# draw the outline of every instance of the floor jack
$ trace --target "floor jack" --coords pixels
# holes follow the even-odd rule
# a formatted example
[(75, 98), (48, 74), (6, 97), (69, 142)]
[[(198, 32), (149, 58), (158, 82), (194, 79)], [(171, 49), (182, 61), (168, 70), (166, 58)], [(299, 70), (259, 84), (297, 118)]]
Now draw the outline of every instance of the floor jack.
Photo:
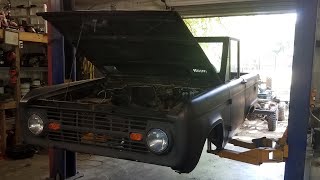
[(240, 141), (241, 140), (232, 139), (229, 143), (240, 147), (248, 149), (247, 151), (241, 152), (225, 149), (217, 151), (218, 150), (212, 150), (212, 144), (208, 139), (208, 148), (207, 152), (217, 155), (221, 157), (238, 161), (256, 165), (260, 165), (267, 162), (282, 162), (286, 160), (288, 156), (287, 133), (287, 128), (283, 135), (280, 139), (276, 141), (269, 139), (265, 137), (256, 139), (253, 139), (251, 143)]

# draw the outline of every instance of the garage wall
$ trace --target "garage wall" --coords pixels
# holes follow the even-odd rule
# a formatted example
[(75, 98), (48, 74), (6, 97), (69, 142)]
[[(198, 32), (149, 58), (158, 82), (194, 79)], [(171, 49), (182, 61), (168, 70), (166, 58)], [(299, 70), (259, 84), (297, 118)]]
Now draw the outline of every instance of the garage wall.
[[(29, 2), (32, 4), (37, 5), (42, 5), (42, 4), (47, 2), (49, 0), (11, 0), (12, 7), (14, 7), (18, 5), (23, 5), (28, 6)], [(0, 0), (0, 4), (8, 3), (7, 2), (7, 0)]]
[[(223, 16), (246, 15), (261, 14), (294, 12), (295, 6), (295, 0), (230, 0), (166, 0), (168, 6), (172, 7), (176, 10), (180, 12), (180, 14), (186, 17), (211, 16)], [(94, 4), (90, 3), (86, 0), (76, 0), (76, 9), (99, 9), (138, 10), (163, 10), (167, 8), (161, 0), (96, 0)]]
[[(25, 0), (11, 0), (12, 9), (11, 12), (13, 16), (26, 16), (27, 13), (25, 9), (21, 9), (13, 8), (19, 5), (29, 6), (29, 5), (29, 1)], [(25, 77), (36, 79), (45, 79), (43, 78), (43, 74), (42, 72), (22, 71), (21, 70), (21, 75), (20, 73), (21, 78), (27, 78)], [(37, 7), (32, 9), (30, 13), (33, 15), (38, 12), (42, 12), (43, 10), (43, 3), (47, 3), (47, 0), (31, 0), (30, 4), (35, 5), (37, 5)], [(21, 52), (25, 52), (28, 51), (28, 53), (37, 53), (42, 52), (42, 48), (41, 48), (37, 45), (26, 43), (25, 42), (23, 51)], [(8, 71), (0, 71), (0, 79), (4, 80), (6, 85), (9, 78), (9, 76)], [(44, 20), (40, 17), (32, 17), (31, 19), (31, 23), (34, 24), (43, 24)], [(11, 48), (12, 47), (8, 46), (2, 44), (1, 47), (5, 50), (10, 50)], [(0, 0), (0, 4), (2, 8), (3, 4), (7, 3), (7, 0)]]

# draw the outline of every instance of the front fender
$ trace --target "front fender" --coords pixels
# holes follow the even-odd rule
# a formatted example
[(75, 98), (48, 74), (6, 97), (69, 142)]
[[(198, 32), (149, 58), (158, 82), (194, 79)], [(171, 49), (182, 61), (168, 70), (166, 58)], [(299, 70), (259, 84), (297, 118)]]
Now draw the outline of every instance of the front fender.
[[(192, 171), (197, 165), (201, 156), (205, 142), (209, 135), (212, 129), (221, 123), (223, 126), (223, 116), (221, 113), (221, 108), (218, 108), (199, 117), (194, 117), (194, 112), (191, 105), (185, 110), (188, 115), (185, 120), (186, 122), (186, 132), (183, 139), (186, 141), (181, 145), (185, 148), (182, 152), (183, 156), (181, 158), (180, 163), (178, 163), (176, 167), (172, 168), (182, 173), (188, 173)], [(224, 135), (222, 145), (223, 146), (226, 144), (228, 135)], [(224, 134), (226, 134), (224, 128), (223, 130)]]

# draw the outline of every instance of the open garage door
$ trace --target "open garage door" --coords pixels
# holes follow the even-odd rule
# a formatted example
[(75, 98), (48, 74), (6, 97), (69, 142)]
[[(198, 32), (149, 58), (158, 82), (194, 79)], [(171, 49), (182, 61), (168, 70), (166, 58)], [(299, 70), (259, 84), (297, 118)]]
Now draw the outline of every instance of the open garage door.
[(296, 2), (295, 0), (119, 0), (115, 1), (111, 0), (97, 0), (93, 3), (89, 1), (85, 0), (78, 0), (74, 2), (77, 10), (143, 10), (164, 10), (170, 7), (178, 11), (182, 16), (187, 17), (198, 17), (213, 16), (217, 17), (228, 16), (254, 15), (263, 14), (271, 14), (288, 13), (295, 12)]
[(251, 1), (224, 2), (215, 3), (207, 4), (182, 5), (176, 4), (175, 9), (180, 12), (181, 15), (187, 17), (194, 17), (213, 16), (217, 17), (226, 16), (235, 16), (248, 15), (269, 14), (290, 13), (295, 12), (296, 4), (295, 0), (253, 0)]

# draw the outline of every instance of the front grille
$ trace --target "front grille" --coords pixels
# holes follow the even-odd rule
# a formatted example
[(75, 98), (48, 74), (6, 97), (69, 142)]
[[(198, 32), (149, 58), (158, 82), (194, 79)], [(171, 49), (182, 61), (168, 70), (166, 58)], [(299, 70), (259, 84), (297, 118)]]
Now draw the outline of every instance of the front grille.
[(63, 142), (80, 144), (97, 146), (126, 151), (139, 152), (144, 153), (149, 152), (147, 148), (144, 141), (139, 142), (130, 140), (129, 135), (130, 132), (138, 132), (144, 134), (146, 130), (147, 122), (146, 120), (136, 119), (132, 117), (122, 116), (116, 116), (109, 114), (94, 112), (84, 112), (80, 110), (51, 109), (50, 109), (47, 109), (47, 117), (50, 122), (60, 122), (61, 125), (61, 129), (57, 131), (49, 131), (47, 136), (49, 140)]

